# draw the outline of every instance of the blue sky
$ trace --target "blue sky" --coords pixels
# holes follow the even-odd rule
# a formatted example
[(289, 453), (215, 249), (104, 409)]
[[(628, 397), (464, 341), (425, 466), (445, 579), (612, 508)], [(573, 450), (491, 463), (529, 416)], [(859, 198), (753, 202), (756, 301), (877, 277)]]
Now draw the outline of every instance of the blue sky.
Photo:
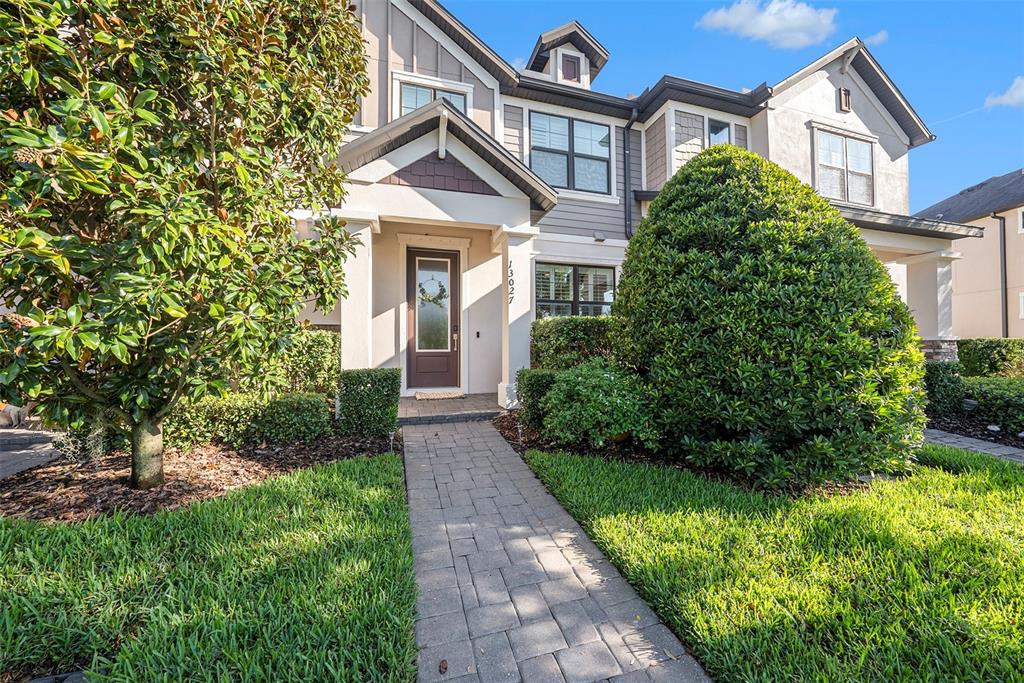
[(856, 34), (872, 43), (869, 48), (939, 139), (910, 152), (911, 210), (918, 211), (970, 185), (1024, 166), (1024, 2), (853, 2), (780, 0), (699, 2), (592, 0), (585, 2), (501, 0), (447, 0), (444, 5), (507, 60), (519, 66), (528, 57), (538, 34), (576, 18), (611, 52), (610, 60), (595, 82), (594, 89), (618, 95), (638, 94), (666, 73), (734, 89), (751, 88), (764, 81), (773, 85)]

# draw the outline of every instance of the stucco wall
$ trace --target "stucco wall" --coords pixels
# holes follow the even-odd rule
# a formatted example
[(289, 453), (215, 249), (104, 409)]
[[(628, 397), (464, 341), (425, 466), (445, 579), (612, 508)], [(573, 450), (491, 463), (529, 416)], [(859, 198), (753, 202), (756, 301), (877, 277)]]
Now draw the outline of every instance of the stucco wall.
[[(836, 61), (770, 99), (767, 123), (769, 158), (793, 173), (804, 182), (814, 185), (813, 130), (811, 124), (815, 123), (874, 138), (873, 151), (875, 208), (882, 211), (904, 214), (909, 213), (908, 145), (906, 137), (851, 68), (847, 74), (840, 73), (841, 63)], [(852, 98), (852, 112), (839, 112), (837, 90), (841, 87), (850, 88)], [(761, 151), (755, 137), (754, 151)]]
[[(1001, 337), (999, 250), (998, 221), (991, 218), (982, 218), (971, 223), (985, 228), (985, 234), (982, 238), (958, 240), (955, 247), (964, 257), (953, 265), (954, 288), (954, 333), (960, 337)], [(1024, 337), (1024, 322), (1020, 315), (1020, 298), (1024, 288), (1024, 234), (1021, 219), (1022, 210), (1018, 208), (1001, 214), (1006, 220), (1007, 289), (1008, 331), (1011, 337)]]

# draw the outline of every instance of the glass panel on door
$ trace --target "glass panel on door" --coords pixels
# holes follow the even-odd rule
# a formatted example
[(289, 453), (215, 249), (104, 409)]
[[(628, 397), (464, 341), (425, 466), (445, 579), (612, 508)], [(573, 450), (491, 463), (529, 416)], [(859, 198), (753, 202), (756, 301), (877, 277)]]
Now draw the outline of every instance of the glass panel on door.
[(451, 288), (449, 267), (450, 261), (446, 259), (417, 258), (416, 267), (416, 351), (450, 351), (450, 331)]

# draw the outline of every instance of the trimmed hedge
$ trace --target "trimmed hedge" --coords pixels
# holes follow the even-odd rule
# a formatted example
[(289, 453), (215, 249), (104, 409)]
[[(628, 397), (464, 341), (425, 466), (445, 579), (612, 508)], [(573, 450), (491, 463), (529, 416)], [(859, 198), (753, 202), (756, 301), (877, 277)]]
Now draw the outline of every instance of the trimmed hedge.
[(282, 360), (284, 377), (288, 391), (294, 393), (315, 393), (333, 397), (338, 383), (340, 367), (340, 336), (337, 332), (311, 329), (305, 329), (293, 336), (292, 345), (284, 352)]
[(516, 378), (517, 382), (516, 387), (517, 397), (519, 404), (519, 419), (522, 424), (536, 430), (542, 430), (546, 413), (543, 406), (544, 399), (555, 382), (557, 371), (540, 368), (526, 368), (518, 371)]
[(925, 361), (925, 383), (927, 398), (926, 412), (931, 417), (937, 417), (962, 412), (966, 388), (961, 374), (961, 364), (957, 362), (931, 361)]
[(652, 408), (664, 457), (682, 457), (699, 466), (728, 471), (759, 485), (773, 488), (843, 478), (869, 471), (905, 471), (924, 434), (924, 363), (913, 318), (886, 269), (835, 207), (784, 169), (751, 152), (729, 145), (715, 145), (694, 157), (664, 186), (629, 244), (613, 308), (615, 357), (638, 374), (651, 390)]
[(1024, 377), (1024, 338), (975, 338), (973, 339), (962, 339), (957, 342), (959, 359), (962, 365), (963, 376), (980, 377), (993, 376)]
[(309, 393), (285, 394), (272, 400), (263, 407), (252, 426), (253, 436), (257, 442), (275, 443), (300, 441), (307, 442), (329, 433), (331, 429), (331, 415), (324, 395)]
[(222, 443), (236, 448), (257, 440), (253, 426), (267, 403), (260, 394), (234, 392), (221, 396), (207, 396), (197, 401), (181, 401), (163, 422), (164, 445), (186, 450), (211, 443)]
[(340, 372), (339, 393), (340, 408), (337, 427), (340, 433), (373, 436), (387, 436), (397, 430), (398, 407), (401, 389), (401, 370), (396, 368), (379, 368), (373, 369), (344, 370)]
[(163, 422), (164, 445), (186, 450), (211, 443), (222, 443), (235, 448), (260, 443), (277, 443), (289, 441), (309, 441), (330, 432), (330, 415), (325, 396), (314, 394), (286, 394), (270, 401), (260, 394), (233, 392), (222, 396), (207, 396), (195, 402), (182, 401)]
[(574, 368), (556, 373), (553, 384), (542, 401), (544, 414), (543, 429), (544, 436), (554, 442), (568, 446), (581, 445), (602, 448), (609, 440), (624, 440), (631, 437), (647, 445), (655, 445), (655, 434), (644, 397), (644, 388), (636, 377), (622, 371), (602, 358), (597, 358)]
[(972, 414), (980, 420), (997, 425), (1002, 429), (1015, 434), (1024, 433), (1024, 378), (994, 377), (969, 377), (964, 379), (967, 396), (978, 403)]
[(611, 316), (566, 316), (537, 319), (531, 327), (531, 365), (536, 368), (559, 370), (575, 367), (597, 357), (607, 357), (611, 355), (611, 344), (610, 335), (614, 322)]

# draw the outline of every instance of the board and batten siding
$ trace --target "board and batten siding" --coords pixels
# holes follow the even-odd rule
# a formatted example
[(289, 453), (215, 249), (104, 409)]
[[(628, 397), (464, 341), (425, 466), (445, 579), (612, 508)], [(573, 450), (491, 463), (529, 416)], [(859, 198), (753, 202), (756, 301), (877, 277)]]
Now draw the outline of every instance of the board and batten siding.
[(649, 125), (645, 133), (647, 185), (645, 189), (652, 190), (660, 190), (666, 181), (666, 117), (664, 113)]
[(357, 6), (363, 26), (363, 37), (366, 43), (367, 65), (370, 92), (362, 101), (362, 105), (356, 119), (357, 124), (374, 128), (385, 125), (392, 119), (391, 89), (393, 72), (400, 71), (472, 85), (472, 106), (468, 114), (480, 127), (494, 135), (495, 92), (483, 82), (449, 50), (400, 9), (383, 0), (359, 0)]
[[(557, 205), (536, 224), (542, 232), (594, 237), (594, 232), (599, 232), (609, 239), (625, 239), (625, 189), (623, 135), (623, 127), (615, 126), (613, 132), (615, 143), (615, 156), (617, 168), (615, 181), (618, 203), (591, 201), (574, 197), (559, 196)], [(632, 189), (640, 189), (642, 179), (641, 136), (639, 131), (631, 129)], [(632, 216), (634, 227), (640, 222), (640, 204), (634, 201)]]
[(504, 130), (503, 143), (506, 149), (520, 160), (524, 160), (523, 147), (523, 142), (524, 134), (523, 130), (524, 112), (522, 107), (511, 105), (505, 105), (503, 110)]

